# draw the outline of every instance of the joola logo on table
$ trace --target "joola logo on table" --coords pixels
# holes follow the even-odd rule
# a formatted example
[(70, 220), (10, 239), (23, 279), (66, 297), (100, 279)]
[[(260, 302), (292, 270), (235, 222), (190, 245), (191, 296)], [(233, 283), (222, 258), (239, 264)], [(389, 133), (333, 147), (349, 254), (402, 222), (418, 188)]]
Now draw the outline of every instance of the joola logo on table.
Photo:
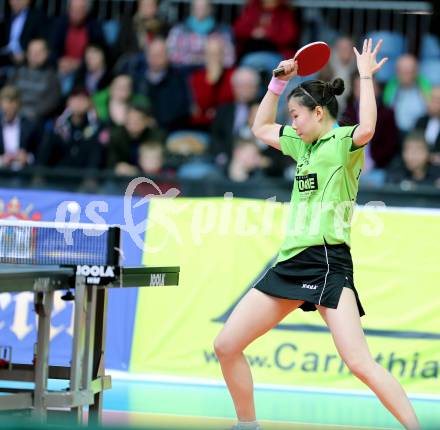
[(99, 285), (104, 279), (113, 280), (115, 277), (114, 271), (114, 267), (110, 266), (104, 266), (92, 265), (94, 266), (86, 265), (77, 265), (76, 276), (82, 276), (86, 277), (86, 283), (88, 284)]
[(310, 191), (319, 189), (318, 188), (317, 174), (316, 173), (312, 173), (307, 175), (301, 176), (296, 176), (295, 178), (298, 185), (298, 188), (300, 192)]

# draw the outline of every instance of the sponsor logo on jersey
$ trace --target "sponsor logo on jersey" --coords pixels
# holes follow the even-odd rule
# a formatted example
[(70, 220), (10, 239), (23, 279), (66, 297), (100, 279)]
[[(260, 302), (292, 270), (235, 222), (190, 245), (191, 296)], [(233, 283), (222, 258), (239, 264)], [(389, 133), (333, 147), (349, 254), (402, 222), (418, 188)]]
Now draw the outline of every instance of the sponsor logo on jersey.
[(319, 287), (316, 285), (307, 284), (303, 283), (302, 288), (305, 289), (315, 290)]
[(296, 175), (298, 176), (295, 177), (299, 191), (302, 192), (317, 190), (318, 189), (318, 185), (317, 174), (315, 173), (309, 173), (311, 174), (300, 176)]

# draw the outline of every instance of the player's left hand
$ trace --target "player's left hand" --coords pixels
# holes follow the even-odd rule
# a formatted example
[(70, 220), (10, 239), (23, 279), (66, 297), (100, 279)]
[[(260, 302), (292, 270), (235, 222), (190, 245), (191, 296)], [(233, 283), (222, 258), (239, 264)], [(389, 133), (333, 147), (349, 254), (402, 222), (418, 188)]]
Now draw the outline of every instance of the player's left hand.
[(356, 47), (352, 47), (356, 56), (357, 64), (360, 76), (370, 76), (377, 72), (385, 63), (389, 59), (385, 56), (378, 64), (376, 57), (379, 51), (382, 44), (382, 39), (379, 40), (373, 51), (372, 48), (372, 38), (368, 39), (365, 39), (363, 45), (362, 53), (359, 53)]

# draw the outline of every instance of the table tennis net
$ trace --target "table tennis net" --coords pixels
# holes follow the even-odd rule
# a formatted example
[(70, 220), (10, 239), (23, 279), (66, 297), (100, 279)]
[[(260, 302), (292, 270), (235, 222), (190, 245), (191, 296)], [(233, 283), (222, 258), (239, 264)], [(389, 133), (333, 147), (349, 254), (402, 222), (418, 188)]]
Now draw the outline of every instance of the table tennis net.
[(0, 220), (0, 263), (13, 264), (64, 265), (79, 265), (83, 264), (92, 265), (98, 265), (117, 264), (119, 247), (119, 228), (105, 225), (42, 222), (11, 220)]

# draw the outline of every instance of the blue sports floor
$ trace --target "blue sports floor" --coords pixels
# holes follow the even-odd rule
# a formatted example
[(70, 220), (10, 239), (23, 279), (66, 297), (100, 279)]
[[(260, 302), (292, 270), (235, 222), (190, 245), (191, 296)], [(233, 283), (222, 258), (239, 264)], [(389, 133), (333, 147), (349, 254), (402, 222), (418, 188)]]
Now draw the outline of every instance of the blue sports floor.
[[(105, 392), (103, 423), (107, 425), (138, 426), (149, 428), (203, 429), (213, 429), (224, 430), (230, 427), (235, 418), (232, 402), (225, 386), (221, 384), (208, 384), (203, 382), (184, 382), (156, 380), (128, 375), (126, 379), (122, 373), (113, 374), (113, 388)], [(308, 389), (268, 387), (256, 385), (255, 397), (258, 418), (264, 426), (264, 430), (277, 429), (324, 429), (328, 430), (339, 429), (398, 429), (402, 428), (399, 424), (374, 396), (367, 393), (318, 391)], [(412, 397), (411, 399), (419, 417), (424, 430), (440, 430), (440, 397)], [(66, 387), (66, 382), (50, 381), (50, 389), (61, 389)], [(14, 387), (31, 386), (21, 383), (15, 383)]]

